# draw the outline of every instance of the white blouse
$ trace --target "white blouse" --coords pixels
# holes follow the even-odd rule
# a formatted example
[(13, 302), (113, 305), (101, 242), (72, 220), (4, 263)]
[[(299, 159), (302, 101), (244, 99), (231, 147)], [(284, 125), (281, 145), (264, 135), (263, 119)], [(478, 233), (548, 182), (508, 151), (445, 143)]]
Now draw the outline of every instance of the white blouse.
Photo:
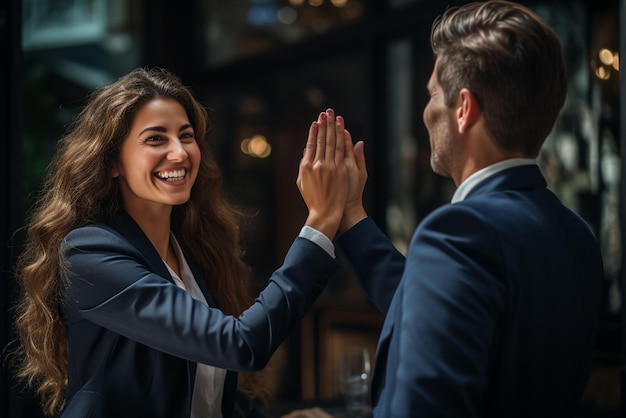
[[(226, 370), (199, 363), (198, 362), (196, 371), (194, 387), (192, 398), (191, 418), (222, 418), (221, 405), (226, 374)], [(171, 238), (173, 246), (180, 264), (181, 278), (176, 274), (170, 266), (165, 263), (177, 286), (186, 290), (193, 298), (202, 302), (207, 305), (208, 304), (191, 271), (177, 240), (172, 233)]]

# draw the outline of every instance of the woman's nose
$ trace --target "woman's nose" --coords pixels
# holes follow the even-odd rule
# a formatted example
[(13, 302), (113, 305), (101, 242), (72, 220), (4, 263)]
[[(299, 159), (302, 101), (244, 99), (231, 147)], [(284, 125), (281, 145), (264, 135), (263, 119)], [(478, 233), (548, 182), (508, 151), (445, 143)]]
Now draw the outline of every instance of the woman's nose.
[(170, 143), (167, 156), (169, 160), (176, 161), (184, 160), (187, 156), (187, 153), (181, 141), (177, 139), (172, 139)]

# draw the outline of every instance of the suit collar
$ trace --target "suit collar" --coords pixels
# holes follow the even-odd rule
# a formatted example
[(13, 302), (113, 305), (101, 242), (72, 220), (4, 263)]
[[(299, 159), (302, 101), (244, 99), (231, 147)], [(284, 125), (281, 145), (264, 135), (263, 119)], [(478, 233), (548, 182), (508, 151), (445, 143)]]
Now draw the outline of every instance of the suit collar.
[(539, 188), (543, 188), (547, 187), (547, 183), (538, 166), (536, 165), (523, 165), (505, 169), (481, 181), (467, 194), (466, 199), (476, 196), (494, 191), (511, 190), (518, 190)]
[(535, 165), (537, 164), (535, 160), (530, 158), (512, 158), (500, 161), (483, 168), (475, 172), (465, 179), (459, 186), (453, 195), (450, 203), (457, 203), (465, 199), (467, 196), (475, 186), (484, 180), (506, 169), (519, 166), (530, 165)]

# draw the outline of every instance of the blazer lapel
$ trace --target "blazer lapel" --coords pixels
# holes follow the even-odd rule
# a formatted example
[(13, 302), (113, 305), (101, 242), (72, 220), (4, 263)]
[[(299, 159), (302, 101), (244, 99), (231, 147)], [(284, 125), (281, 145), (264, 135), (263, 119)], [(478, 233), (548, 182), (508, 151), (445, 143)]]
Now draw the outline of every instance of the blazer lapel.
[(140, 251), (145, 258), (146, 263), (151, 267), (156, 274), (174, 283), (167, 267), (154, 247), (136, 222), (125, 211), (120, 210), (109, 224), (109, 226), (118, 232), (132, 244), (136, 248)]

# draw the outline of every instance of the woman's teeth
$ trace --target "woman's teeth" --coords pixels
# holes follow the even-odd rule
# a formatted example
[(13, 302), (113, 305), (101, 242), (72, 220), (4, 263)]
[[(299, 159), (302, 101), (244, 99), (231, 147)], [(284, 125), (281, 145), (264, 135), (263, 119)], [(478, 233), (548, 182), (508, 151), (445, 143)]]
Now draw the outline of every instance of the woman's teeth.
[(185, 169), (181, 169), (179, 170), (167, 171), (161, 172), (157, 172), (156, 175), (159, 178), (163, 180), (170, 181), (178, 181), (183, 179), (185, 175), (186, 170)]

